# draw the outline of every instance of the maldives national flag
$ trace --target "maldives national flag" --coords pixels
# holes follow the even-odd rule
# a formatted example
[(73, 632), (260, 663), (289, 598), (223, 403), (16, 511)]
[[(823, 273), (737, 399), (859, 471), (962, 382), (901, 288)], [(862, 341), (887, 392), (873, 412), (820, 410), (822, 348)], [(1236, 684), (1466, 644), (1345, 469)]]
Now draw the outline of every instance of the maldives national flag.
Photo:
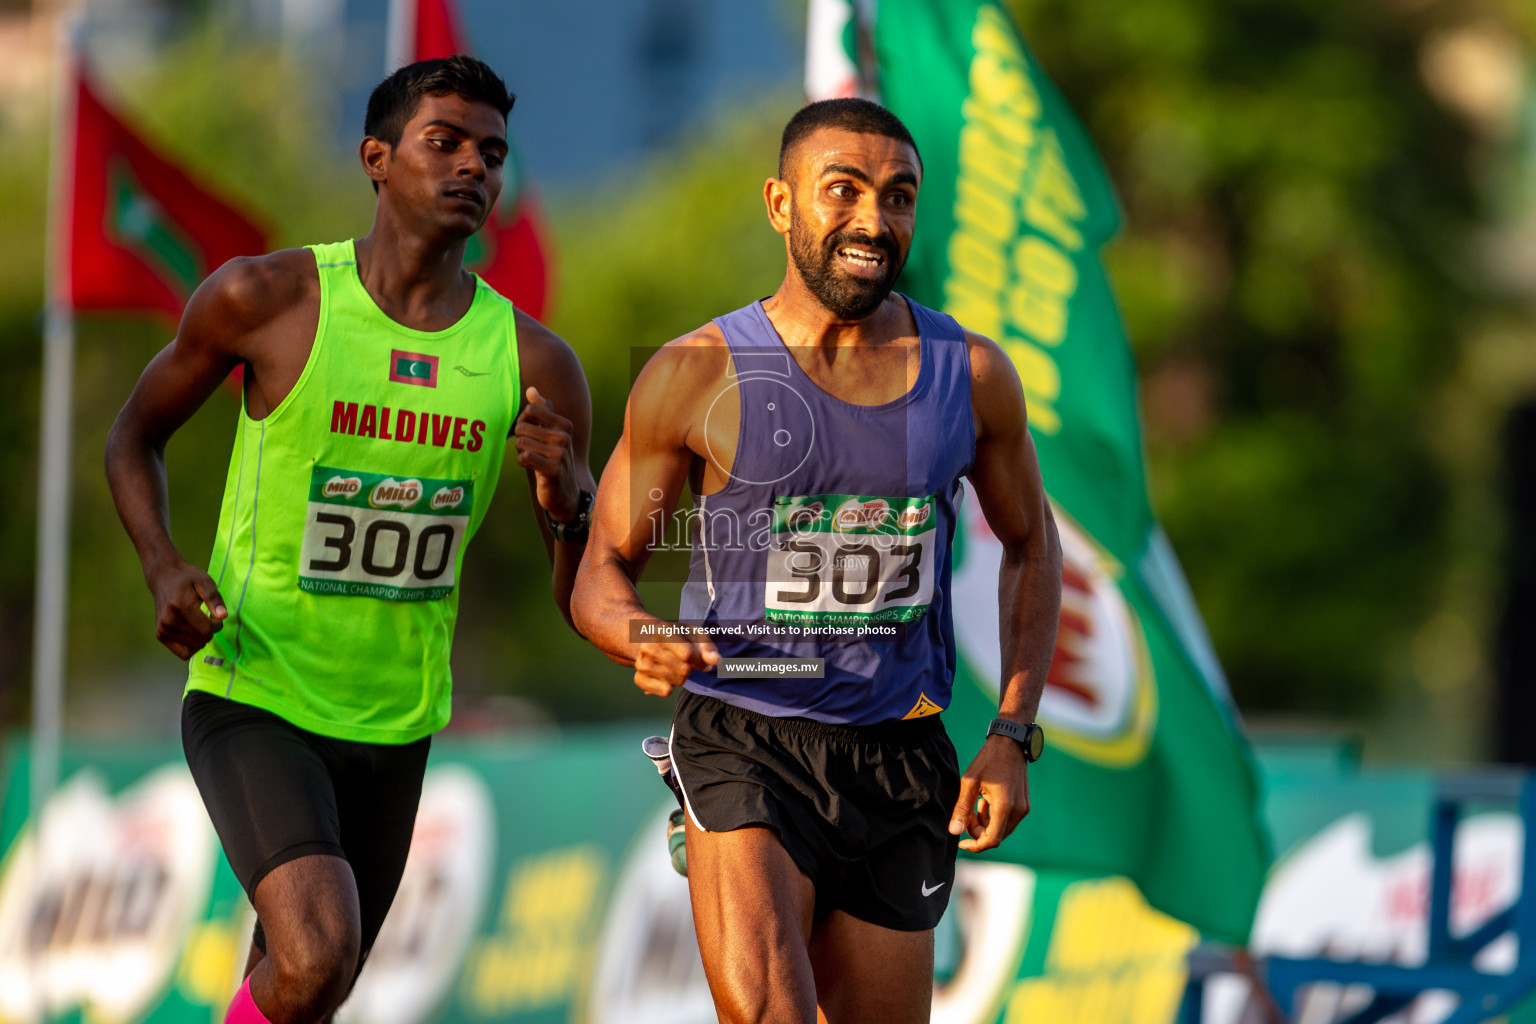
[[(470, 239), (465, 256), (466, 264), (493, 287), (538, 320), (545, 316), (550, 290), (550, 270), (542, 220), (530, 188), (525, 184), (516, 152), (511, 151), (504, 166), (502, 192), (484, 227)], [(391, 54), (394, 66), (470, 52), (452, 0), (393, 0), (392, 25), (394, 32)]]
[(57, 296), (79, 310), (158, 310), (178, 319), (192, 290), (212, 271), (234, 256), (260, 254), (266, 250), (266, 234), (242, 213), (195, 182), (181, 168), (155, 151), (94, 92), (82, 69), (75, 74), (73, 132), (65, 135), (73, 142), (72, 187), (65, 193), (63, 235), (67, 248), (68, 296)]

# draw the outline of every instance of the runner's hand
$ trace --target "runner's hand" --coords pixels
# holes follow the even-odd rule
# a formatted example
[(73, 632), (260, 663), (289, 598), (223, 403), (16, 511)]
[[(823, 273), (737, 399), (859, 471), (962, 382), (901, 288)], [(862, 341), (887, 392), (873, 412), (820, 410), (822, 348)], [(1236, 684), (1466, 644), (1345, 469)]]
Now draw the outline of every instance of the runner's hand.
[(148, 581), (156, 604), (156, 638), (166, 647), (184, 661), (206, 645), (213, 635), (221, 629), (228, 611), (214, 581), (206, 572), (178, 559), (175, 564), (163, 571), (155, 573)]
[(969, 835), (959, 843), (960, 849), (975, 853), (997, 847), (1029, 812), (1027, 769), (1028, 763), (1019, 744), (1008, 737), (990, 736), (962, 777), (960, 795), (952, 814), (949, 831), (953, 835)]
[(576, 480), (571, 421), (555, 412), (553, 404), (531, 385), (525, 392), (527, 403), (516, 421), (513, 432), (519, 465), (534, 472), (537, 499), (541, 507), (556, 521), (565, 522), (575, 517), (581, 491)]
[(709, 640), (700, 638), (693, 640), (661, 641), (640, 643), (635, 660), (634, 684), (646, 693), (661, 697), (669, 696), (672, 690), (683, 683), (692, 669), (706, 670), (718, 663), (719, 655), (715, 647)]

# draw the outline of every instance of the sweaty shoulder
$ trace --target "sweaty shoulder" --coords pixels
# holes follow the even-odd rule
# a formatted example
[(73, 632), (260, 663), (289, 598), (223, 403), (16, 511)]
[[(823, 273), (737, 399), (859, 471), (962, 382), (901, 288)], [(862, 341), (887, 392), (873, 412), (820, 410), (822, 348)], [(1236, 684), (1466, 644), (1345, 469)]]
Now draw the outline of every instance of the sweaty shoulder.
[(1026, 405), (1019, 378), (1011, 359), (993, 340), (966, 329), (965, 335), (970, 361), (973, 412), (978, 440), (986, 434), (1016, 434), (1024, 430), (1026, 425)]
[(628, 427), (650, 433), (685, 436), (716, 396), (729, 371), (730, 350), (716, 323), (711, 322), (664, 345), (653, 354), (639, 374), (632, 389), (628, 413)]
[(306, 306), (318, 307), (320, 294), (318, 274), (313, 253), (306, 249), (287, 249), (256, 257), (237, 257), (226, 262), (200, 285), (189, 304), (183, 318), (181, 335), (191, 334), (211, 340), (221, 340), (234, 350), (233, 354), (244, 356), (241, 341), (252, 337), (275, 322), (306, 311)]

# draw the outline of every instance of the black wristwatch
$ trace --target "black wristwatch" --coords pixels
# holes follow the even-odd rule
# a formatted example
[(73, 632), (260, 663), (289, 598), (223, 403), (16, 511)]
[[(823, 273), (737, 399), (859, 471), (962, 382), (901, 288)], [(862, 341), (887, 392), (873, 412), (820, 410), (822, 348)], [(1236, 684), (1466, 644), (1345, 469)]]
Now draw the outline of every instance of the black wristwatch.
[(559, 522), (551, 518), (546, 509), (544, 514), (553, 536), (558, 541), (576, 543), (586, 542), (589, 532), (590, 514), (595, 498), (594, 493), (582, 489), (579, 494), (576, 512), (573, 518), (567, 522)]
[(1032, 723), (1021, 725), (1011, 720), (1003, 718), (994, 718), (988, 726), (987, 735), (1001, 735), (1017, 741), (1023, 750), (1026, 760), (1031, 763), (1037, 761), (1043, 752), (1045, 743), (1043, 730), (1038, 724)]

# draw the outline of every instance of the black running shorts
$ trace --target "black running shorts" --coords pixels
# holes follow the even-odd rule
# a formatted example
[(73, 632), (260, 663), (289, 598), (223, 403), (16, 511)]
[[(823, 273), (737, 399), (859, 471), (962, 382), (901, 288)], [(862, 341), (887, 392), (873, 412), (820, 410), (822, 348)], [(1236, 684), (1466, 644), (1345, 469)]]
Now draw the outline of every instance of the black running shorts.
[[(332, 739), (303, 730), (269, 711), (193, 690), (182, 701), (182, 738), (188, 764), (232, 869), (253, 902), (257, 886), (267, 874), (284, 863), (314, 853), (346, 858), (356, 879), (361, 912), (363, 954), (370, 949), (397, 890), (409, 850), (431, 738), (404, 745), (383, 745)], [(265, 940), (258, 922), (255, 944), (265, 952)]]
[(670, 752), (695, 827), (716, 832), (761, 825), (773, 829), (796, 865), (813, 881), (816, 893), (815, 917), (819, 920), (835, 909), (882, 927), (906, 931), (931, 930), (942, 916), (952, 891), (958, 839), (947, 830), (960, 791), (956, 754), (938, 716), (866, 726), (831, 725), (802, 718), (777, 718), (755, 713), (685, 690), (677, 701)]

